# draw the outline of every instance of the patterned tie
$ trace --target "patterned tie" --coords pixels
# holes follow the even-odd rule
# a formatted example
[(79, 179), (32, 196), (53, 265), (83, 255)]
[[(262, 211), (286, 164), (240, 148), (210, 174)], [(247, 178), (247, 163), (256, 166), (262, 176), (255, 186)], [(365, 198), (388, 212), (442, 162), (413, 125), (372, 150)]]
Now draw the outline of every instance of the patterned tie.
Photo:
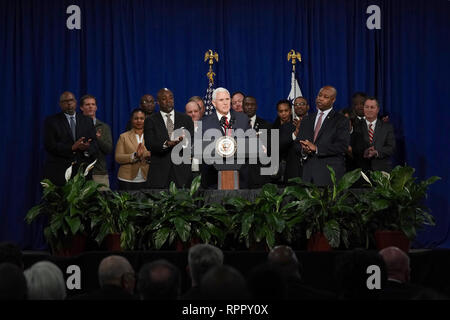
[(74, 118), (74, 116), (70, 116), (70, 127), (74, 141), (76, 140), (76, 126)]
[(165, 115), (167, 116), (167, 125), (166, 123), (169, 139), (172, 139), (172, 135), (174, 130), (174, 124), (170, 116), (170, 114)]
[(320, 130), (322, 123), (322, 117), (324, 113), (322, 111), (319, 116), (319, 118), (317, 122), (316, 126), (314, 130), (314, 138), (313, 142), (315, 142), (318, 134)]
[(373, 125), (371, 122), (368, 127), (368, 132), (370, 145), (371, 144), (373, 143), (373, 138), (374, 134)]

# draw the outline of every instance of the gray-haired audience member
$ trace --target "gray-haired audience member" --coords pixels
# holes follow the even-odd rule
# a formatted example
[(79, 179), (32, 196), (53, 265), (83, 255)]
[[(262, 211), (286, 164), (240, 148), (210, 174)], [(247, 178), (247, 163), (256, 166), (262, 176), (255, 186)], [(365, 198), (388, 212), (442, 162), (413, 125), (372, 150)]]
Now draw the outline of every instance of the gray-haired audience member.
[(204, 299), (213, 300), (231, 300), (229, 299), (238, 300), (249, 299), (250, 297), (245, 279), (239, 271), (232, 267), (227, 265), (223, 265), (214, 267), (205, 274), (201, 280), (200, 287), (201, 294)]
[(176, 300), (180, 296), (181, 284), (181, 277), (179, 269), (168, 261), (161, 259), (144, 265), (139, 271), (138, 290), (141, 300)]
[(0, 300), (25, 300), (27, 296), (27, 284), (22, 269), (16, 265), (11, 263), (0, 263)]
[(189, 249), (188, 256), (188, 264), (189, 272), (191, 279), (192, 286), (190, 290), (185, 293), (181, 298), (187, 300), (202, 298), (200, 296), (200, 283), (203, 276), (213, 267), (222, 265), (224, 259), (223, 252), (218, 248), (212, 245), (208, 244), (197, 244)]
[(41, 261), (34, 264), (24, 272), (27, 283), (28, 290), (28, 300), (64, 300), (66, 297), (66, 289), (65, 282), (62, 271), (54, 263), (47, 261)]
[(23, 270), (23, 255), (21, 250), (19, 246), (16, 244), (9, 242), (1, 242), (0, 245), (0, 263), (11, 263), (16, 265)]

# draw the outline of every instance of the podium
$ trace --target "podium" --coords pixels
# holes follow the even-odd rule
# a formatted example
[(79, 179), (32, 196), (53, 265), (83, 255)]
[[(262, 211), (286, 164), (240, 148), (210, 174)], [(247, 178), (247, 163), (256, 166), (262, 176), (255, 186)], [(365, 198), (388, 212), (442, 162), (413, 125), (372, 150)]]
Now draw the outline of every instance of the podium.
[[(218, 173), (218, 177), (217, 186), (218, 190), (240, 190), (239, 181), (239, 171), (243, 165), (245, 165), (249, 159), (253, 157), (257, 158), (257, 151), (250, 151), (248, 139), (245, 139), (245, 142), (243, 141), (245, 145), (244, 150), (240, 150), (238, 145), (238, 152), (235, 152), (232, 157), (223, 157), (216, 153), (216, 149), (210, 154), (203, 154), (203, 161), (208, 162), (213, 162), (211, 165), (216, 169)], [(211, 143), (210, 141), (204, 141), (203, 144), (204, 146)]]

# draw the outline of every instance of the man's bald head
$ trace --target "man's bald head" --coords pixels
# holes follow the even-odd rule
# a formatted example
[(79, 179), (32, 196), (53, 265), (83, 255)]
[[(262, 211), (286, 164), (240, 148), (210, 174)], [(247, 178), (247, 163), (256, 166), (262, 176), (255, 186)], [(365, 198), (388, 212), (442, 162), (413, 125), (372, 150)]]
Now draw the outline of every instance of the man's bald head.
[(72, 92), (66, 91), (61, 94), (59, 102), (61, 109), (64, 113), (71, 115), (75, 114), (77, 101), (76, 100), (74, 95)]
[(317, 109), (321, 111), (325, 111), (333, 107), (334, 102), (336, 101), (337, 91), (334, 87), (330, 86), (325, 86), (320, 89), (320, 90), (316, 99), (316, 103)]
[(388, 247), (382, 250), (378, 253), (382, 256), (387, 268), (388, 273), (388, 277), (404, 282), (408, 282), (410, 277), (410, 260), (407, 254), (403, 252), (403, 251), (396, 247)]
[(134, 272), (133, 268), (127, 259), (121, 256), (112, 255), (103, 259), (100, 264), (98, 271), (99, 283), (102, 288), (105, 285), (111, 285), (122, 286), (122, 281), (124, 276), (129, 275), (134, 275)]
[(292, 248), (288, 246), (283, 245), (277, 246), (272, 249), (268, 255), (268, 261), (273, 264), (276, 265), (282, 269), (284, 274), (285, 273), (292, 276), (300, 277), (299, 269), (300, 265), (296, 255)]
[(201, 109), (200, 105), (196, 102), (195, 101), (191, 101), (186, 104), (185, 109), (186, 114), (190, 116), (194, 122), (200, 120), (201, 116)]
[(161, 111), (165, 112), (166, 113), (170, 113), (174, 108), (174, 97), (172, 91), (166, 88), (163, 88), (158, 91), (157, 96), (158, 103)]

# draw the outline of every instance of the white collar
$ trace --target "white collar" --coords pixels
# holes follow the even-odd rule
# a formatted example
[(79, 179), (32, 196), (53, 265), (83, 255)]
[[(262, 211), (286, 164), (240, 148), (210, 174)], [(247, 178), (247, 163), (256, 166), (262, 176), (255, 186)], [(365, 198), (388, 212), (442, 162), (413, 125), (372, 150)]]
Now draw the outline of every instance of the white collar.
[(168, 113), (166, 113), (160, 110), (161, 116), (162, 114), (163, 119), (166, 119), (168, 114), (169, 116), (170, 114), (171, 119), (174, 115), (174, 109), (172, 109), (172, 111)]
[[(216, 112), (216, 116), (217, 115), (219, 122), (223, 116), (224, 115), (220, 114), (217, 110)], [(229, 111), (226, 116), (228, 120), (229, 122), (231, 118), (231, 114), (230, 111)]]
[(322, 120), (323, 122), (326, 117), (327, 117), (331, 110), (333, 110), (333, 107), (324, 111), (322, 111), (319, 109), (317, 113), (317, 116), (320, 116), (320, 113), (323, 112)]
[(371, 124), (372, 124), (374, 128), (375, 128), (377, 120), (378, 119), (373, 120), (375, 121), (369, 122), (366, 118), (365, 121), (368, 127), (370, 123)]

